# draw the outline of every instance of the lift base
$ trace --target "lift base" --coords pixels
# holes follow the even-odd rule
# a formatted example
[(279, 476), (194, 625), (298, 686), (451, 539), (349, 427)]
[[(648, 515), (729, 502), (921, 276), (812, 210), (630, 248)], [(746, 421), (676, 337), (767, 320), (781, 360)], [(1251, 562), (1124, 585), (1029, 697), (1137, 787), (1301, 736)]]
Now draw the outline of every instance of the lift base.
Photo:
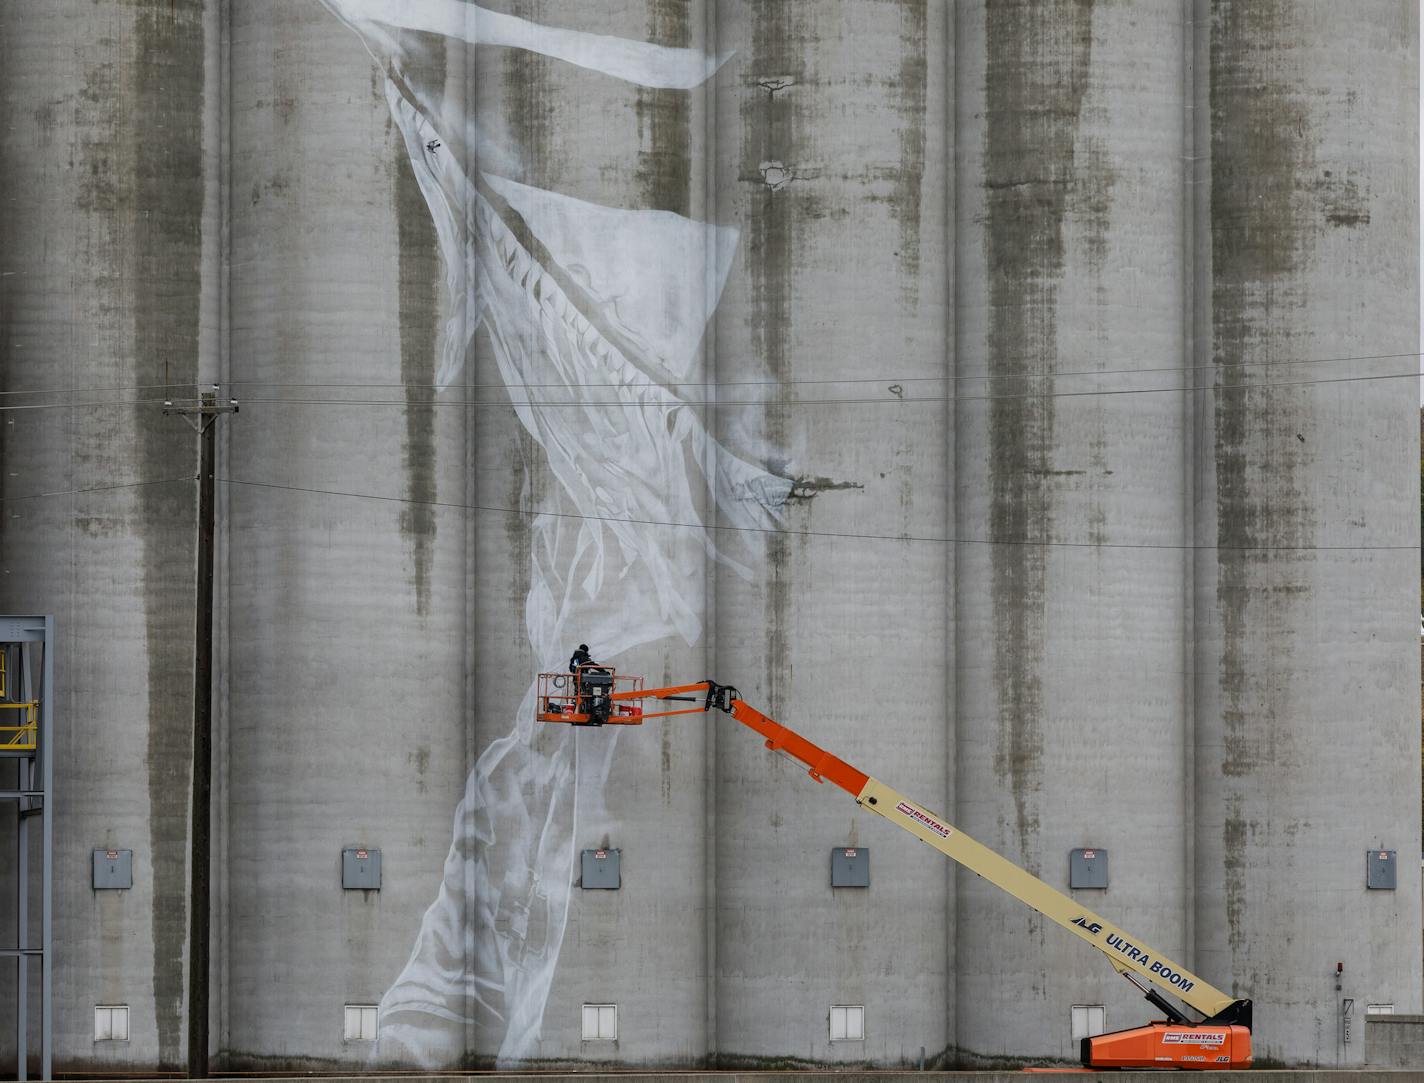
[(1081, 1048), (1082, 1063), (1089, 1068), (1111, 1068), (1223, 1070), (1245, 1069), (1251, 1067), (1251, 1032), (1247, 1027), (1236, 1025), (1187, 1025), (1153, 1023), (1142, 1027), (1108, 1033), (1082, 1039)]

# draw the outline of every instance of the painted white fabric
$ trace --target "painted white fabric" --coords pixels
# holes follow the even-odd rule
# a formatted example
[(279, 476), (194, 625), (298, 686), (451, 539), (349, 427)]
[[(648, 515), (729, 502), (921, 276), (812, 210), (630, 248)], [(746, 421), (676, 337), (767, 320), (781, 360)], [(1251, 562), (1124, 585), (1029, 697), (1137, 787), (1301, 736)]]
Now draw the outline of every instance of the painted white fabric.
[(505, 46), (533, 51), (649, 88), (690, 89), (700, 85), (725, 61), (698, 50), (666, 47), (624, 38), (568, 30), (542, 25), (511, 15), (490, 11), (466, 0), (329, 0), (328, 4), (369, 39), (376, 36), (375, 29), (427, 32), (470, 45)]
[[(544, 452), (539, 472), (558, 484), (540, 486), (530, 532), (530, 587), (524, 611), (532, 654), (541, 669), (562, 669), (573, 644), (587, 641), (595, 658), (612, 661), (636, 647), (676, 636), (690, 646), (701, 638), (706, 559), (742, 570), (704, 526), (714, 504), (724, 525), (754, 529), (774, 526), (792, 483), (728, 451), (712, 438), (684, 393), (735, 249), (736, 232), (660, 211), (612, 209), (517, 183), (498, 175), (518, 151), (485, 145), (474, 118), (459, 114), (436, 87), (421, 85), (408, 52), (422, 44), (399, 29), (445, 34), (447, 50), (475, 41), (530, 49), (648, 86), (695, 86), (718, 65), (703, 54), (541, 27), (450, 0), (322, 0), (361, 35), (387, 77), (387, 99), (432, 215), (447, 274), (451, 306), (438, 375), (442, 387), (458, 385), (475, 330), (485, 328), (519, 420)], [(467, 1050), (497, 1048), (499, 1062), (512, 1065), (539, 1056), (540, 1029), (567, 923), (579, 818), (607, 818), (601, 802), (618, 737), (534, 723), (532, 682), (507, 733), (483, 750), (468, 779), (437, 897), (422, 920), (409, 960), (381, 1001), (378, 1058), (432, 1067), (459, 1063)]]

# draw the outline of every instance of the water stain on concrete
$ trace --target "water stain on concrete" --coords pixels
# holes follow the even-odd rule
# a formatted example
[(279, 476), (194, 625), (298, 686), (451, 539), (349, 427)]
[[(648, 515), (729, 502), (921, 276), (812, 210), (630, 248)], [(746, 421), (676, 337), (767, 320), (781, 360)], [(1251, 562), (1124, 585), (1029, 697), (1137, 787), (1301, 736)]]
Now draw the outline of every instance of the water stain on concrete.
[(894, 79), (894, 88), (899, 114), (899, 163), (891, 209), (900, 226), (898, 256), (901, 269), (901, 291), (905, 303), (912, 308), (918, 304), (921, 244), (920, 229), (926, 141), (925, 123), (927, 86), (927, 0), (903, 0), (900, 4), (901, 40), (900, 63)]
[[(813, 47), (815, 30), (806, 24), (807, 11), (801, 4), (760, 4), (753, 11), (750, 52), (742, 73), (740, 116), (739, 179), (750, 187), (743, 202), (746, 224), (743, 255), (750, 277), (752, 343), (770, 378), (779, 383), (792, 378), (793, 366), (789, 333), (793, 318), (798, 228), (814, 198), (810, 193), (785, 182), (785, 172), (777, 174), (778, 183), (768, 183), (763, 164), (794, 162), (803, 155), (804, 110), (816, 91), (807, 81), (805, 58)], [(791, 570), (793, 540), (776, 533), (767, 539), (765, 613), (768, 643), (764, 676), (769, 708), (775, 712), (790, 671), (787, 626), (795, 573)], [(765, 412), (765, 438), (771, 447), (787, 446), (788, 408), (770, 405)], [(769, 78), (795, 89), (771, 94), (761, 83)]]
[(1320, 178), (1315, 182), (1314, 191), (1325, 220), (1330, 226), (1352, 228), (1370, 224), (1369, 198), (1367, 192), (1361, 192), (1359, 185), (1349, 174), (1327, 169), (1322, 171)]
[[(1291, 39), (1302, 32), (1294, 5), (1278, 0), (1215, 7), (1210, 32), (1212, 347), (1218, 385), (1261, 383), (1260, 369), (1245, 367), (1290, 348), (1291, 313), (1308, 302), (1300, 278), (1310, 256), (1309, 245), (1323, 208), (1359, 206), (1341, 186), (1317, 171), (1309, 110), (1286, 63)], [(1246, 778), (1290, 758), (1291, 734), (1281, 691), (1290, 684), (1290, 659), (1258, 648), (1261, 627), (1298, 627), (1299, 606), (1309, 604), (1308, 556), (1276, 548), (1313, 545), (1315, 520), (1306, 489), (1312, 446), (1296, 436), (1313, 428), (1308, 393), (1295, 387), (1265, 386), (1217, 392), (1213, 397), (1217, 532), (1216, 602), (1223, 631), (1218, 673), (1222, 699), (1223, 777)], [(1244, 947), (1250, 836), (1239, 808), (1224, 825), (1228, 927), (1233, 950)]]
[[(988, 340), (989, 369), (995, 375), (1042, 375), (1055, 371), (1058, 291), (1064, 268), (1064, 227), (1086, 165), (1077, 160), (1078, 135), (1092, 54), (1093, 3), (1089, 0), (990, 4), (985, 11), (987, 49), (985, 162), (986, 238), (990, 301)], [(989, 410), (990, 535), (993, 540), (991, 592), (995, 616), (994, 678), (998, 696), (998, 737), (994, 766), (1013, 794), (1019, 850), (1026, 864), (1036, 871), (1039, 816), (1035, 795), (1041, 787), (1044, 709), (1041, 679), (1046, 596), (1046, 542), (1052, 537), (1055, 488), (1053, 474), (1054, 398), (1005, 396), (992, 400)]]
[[(636, 174), (643, 207), (689, 215), (691, 206), (690, 149), (691, 94), (683, 90), (642, 87), (637, 88), (634, 106), (639, 142)], [(692, 43), (690, 10), (686, 0), (649, 0), (645, 40), (667, 47), (688, 48)]]
[(1246, 852), (1249, 836), (1248, 826), (1242, 812), (1242, 802), (1239, 794), (1228, 798), (1226, 815), (1223, 821), (1223, 864), (1228, 941), (1234, 954), (1245, 946), (1243, 923), (1247, 897)]
[[(561, 189), (553, 151), (558, 134), (557, 96), (549, 92), (554, 61), (539, 53), (523, 50), (509, 50), (500, 58), (506, 129), (516, 142), (515, 150), (522, 169), (521, 182), (549, 189)], [(543, 3), (528, 3), (520, 6), (518, 15), (535, 22), (543, 22)]]
[[(393, 199), (398, 232), (398, 313), (401, 359), (401, 376), (406, 404), (402, 459), (407, 503), (400, 513), (400, 528), (410, 549), (413, 567), (412, 584), (418, 615), (429, 614), (433, 557), (438, 523), (434, 502), (437, 498), (434, 389), (441, 333), (442, 261), (433, 221), (400, 137), (392, 136), (389, 155), (395, 175)], [(432, 37), (422, 77), (435, 86), (443, 84), (446, 60), (443, 39)]]
[[(204, 110), (204, 4), (199, 0), (129, 0), (133, 29), (112, 62), (92, 69), (82, 95), (104, 136), (84, 146), (85, 209), (108, 230), (101, 256), (115, 271), (111, 286), (120, 318), (127, 320), (133, 384), (196, 380), (201, 316)], [(188, 485), (154, 485), (137, 489), (137, 529), (143, 545), (142, 600), (146, 630), (148, 705), (147, 747), (153, 948), (152, 983), (160, 1070), (182, 1068), (186, 1049), (185, 1028), (189, 818), (192, 750), (195, 491)], [(145, 409), (134, 419), (138, 476), (147, 479), (174, 475), (175, 464), (196, 463), (195, 434), (180, 420)]]
[[(521, 169), (520, 182), (552, 190), (559, 188), (558, 163), (553, 148), (558, 135), (558, 97), (549, 92), (554, 60), (532, 51), (508, 50), (500, 58), (504, 130), (510, 134)], [(506, 453), (509, 466), (505, 506), (526, 509), (542, 506), (543, 489), (547, 480), (541, 452), (534, 438), (518, 422), (511, 422)], [(534, 549), (530, 516), (522, 514), (503, 517), (511, 574), (509, 587), (512, 612), (523, 613), (533, 581), (531, 558)], [(501, 215), (521, 245), (548, 271), (554, 267), (526, 224), (511, 211)], [(521, 4), (515, 14), (535, 22), (545, 21), (544, 6), (540, 1)], [(482, 359), (495, 355), (486, 327), (476, 337)], [(478, 371), (494, 373), (493, 364), (480, 364)], [(499, 208), (504, 200), (491, 200)]]

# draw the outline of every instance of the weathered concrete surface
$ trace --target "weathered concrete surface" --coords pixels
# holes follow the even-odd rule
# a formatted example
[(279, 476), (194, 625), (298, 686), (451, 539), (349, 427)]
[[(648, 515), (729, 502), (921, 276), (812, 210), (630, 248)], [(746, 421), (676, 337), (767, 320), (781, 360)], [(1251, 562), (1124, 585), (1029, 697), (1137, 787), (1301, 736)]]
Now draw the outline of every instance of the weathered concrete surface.
[[(934, 807), (949, 809), (953, 653), (945, 547), (901, 538), (940, 538), (948, 522), (951, 439), (943, 382), (949, 371), (950, 175), (943, 167), (950, 141), (947, 95), (953, 67), (948, 9), (940, 4), (800, 1), (717, 5), (717, 51), (733, 57), (717, 77), (714, 221), (736, 223), (743, 234), (715, 327), (714, 363), (720, 398), (747, 404), (716, 411), (717, 433), (787, 478), (804, 478), (784, 510), (783, 534), (718, 537), (751, 571), (717, 567), (712, 675), (736, 684), (747, 701)], [(707, 888), (716, 911), (714, 1052), (726, 1063), (781, 1061), (915, 1063), (953, 1043), (952, 871), (914, 841), (867, 817), (833, 787), (818, 786), (736, 726), (715, 722), (715, 872)], [(846, 845), (870, 847), (872, 887), (867, 891), (830, 888), (830, 850)], [(865, 1005), (865, 1042), (829, 1042), (827, 1016), (836, 1004)], [(792, 984), (782, 962), (797, 959)]]
[[(1188, 179), (1182, 154), (1187, 26), (1177, 2), (1112, 4), (1024, 3), (958, 4), (956, 470), (958, 679), (957, 822), (965, 831), (1066, 892), (1071, 848), (1106, 848), (1112, 865), (1109, 889), (1077, 893), (1084, 905), (1113, 917), (1171, 959), (1190, 959), (1189, 782), (1190, 703), (1182, 665), (1191, 639), (1185, 581), (1188, 506), (1183, 496), (1190, 419), (1181, 393), (1094, 395), (1093, 391), (1182, 386), (1183, 351), (1189, 258), (1185, 218)], [(1110, 1030), (1142, 1017), (1140, 996), (1080, 943), (986, 882), (960, 874), (956, 963), (959, 1047), (981, 1055), (1073, 1056), (1070, 1004), (1105, 1004)]]
[(1390, 1068), (1424, 1070), (1424, 1015), (1380, 1015), (1368, 1018), (1365, 1029), (1366, 1041), (1365, 1064), (1372, 1068)]
[[(57, 619), (54, 916), (56, 1069), (179, 1068), (184, 1063), (193, 629), (196, 439), (182, 418), (161, 416), (163, 398), (195, 395), (194, 381), (215, 375), (219, 263), (217, 2), (171, 0), (15, 2), (0, 6), (0, 97), (7, 115), (0, 136), (0, 380), (6, 406), (47, 406), (3, 414), (3, 519), (0, 523), (0, 611), (53, 613)], [(106, 847), (133, 849), (135, 883), (132, 891), (96, 893), (90, 889), (91, 850)], [(129, 1003), (134, 1033), (129, 1043), (92, 1044), (94, 1003)], [(0, 982), (0, 1063), (14, 1054), (12, 965), (7, 959)], [(13, 945), (13, 853), (0, 849), (0, 922)], [(13, 806), (7, 804), (0, 830), (10, 843)], [(37, 999), (29, 1048), (38, 1051)], [(29, 908), (37, 927), (39, 894)]]
[[(4, 99), (15, 111), (0, 140), (0, 389), (103, 388), (197, 379), (217, 363), (218, 209), (229, 216), (229, 383), (248, 405), (225, 429), (216, 1049), (230, 1068), (527, 1063), (962, 1063), (971, 1058), (1070, 1057), (1069, 1007), (1103, 1002), (1112, 1026), (1151, 1014), (1091, 953), (804, 777), (723, 720), (696, 717), (627, 734), (532, 730), (528, 679), (580, 640), (654, 682), (711, 675), (1064, 886), (1070, 846), (1110, 849), (1113, 885), (1090, 902), (1257, 1006), (1259, 1051), (1289, 1062), (1359, 1060), (1364, 1042), (1336, 1049), (1333, 962), (1346, 961), (1346, 996), (1419, 1009), (1419, 887), (1411, 860), (1392, 895), (1362, 889), (1365, 846), (1418, 847), (1413, 625), (1413, 400), (1391, 382), (1282, 387), (1253, 364), (1412, 351), (1416, 335), (1415, 18), (1409, 5), (842, 2), (491, 2), (534, 23), (712, 54), (725, 63), (694, 90), (647, 86), (532, 51), (404, 35), (403, 90), (431, 88), (474, 125), (421, 152), (393, 122), (385, 66), (320, 5), (230, 0), (230, 96), (220, 103), (215, 5), (106, 0), (0, 8)], [(58, 615), (63, 642), (61, 920), (60, 1066), (136, 1070), (181, 1063), (192, 512), (184, 486), (83, 493), (14, 505), (13, 496), (183, 475), (191, 437), (134, 406), (5, 414), (0, 604)], [(718, 407), (659, 412), (616, 397), (560, 430), (565, 402), (515, 414), (508, 362), (556, 342), (576, 357), (560, 393), (579, 397), (647, 375), (579, 367), (628, 301), (589, 270), (649, 253), (635, 228), (594, 231), (554, 274), (546, 222), (499, 206), (501, 267), (473, 252), (491, 237), (457, 219), (452, 260), (439, 250), (425, 157), (617, 211), (675, 215), (740, 231), (717, 313), (715, 260), (684, 278), (708, 305), (680, 313), (693, 344), (669, 380), (691, 401), (715, 378)], [(769, 478), (796, 481), (775, 534), (715, 530), (716, 562), (697, 526), (742, 522), (691, 469), (688, 503), (643, 515), (666, 491), (629, 449), (638, 438), (708, 457), (694, 420)], [(134, 846), (136, 890), (97, 898), (87, 888), (90, 847)], [(380, 846), (387, 879), (378, 897), (340, 892), (340, 847)], [(622, 892), (571, 891), (578, 848), (622, 848)], [(341, 1005), (376, 1001), (397, 998), (378, 1049), (341, 1041)], [(871, 847), (872, 890), (831, 893), (825, 866), (834, 844)], [(539, 307), (517, 336), (471, 301), (472, 281)], [(579, 1042), (580, 1004), (616, 1001), (624, 1011), (616, 1047)], [(106, 1001), (133, 1005), (133, 1041), (95, 1047), (89, 1009)], [(866, 1042), (829, 1044), (825, 1014), (837, 1002), (867, 1006)], [(447, 333), (470, 333), (469, 363), (437, 403), (432, 389)], [(230, 183), (213, 184), (218, 106), (230, 109)], [(1397, 359), (1300, 366), (1310, 376), (1390, 373)], [(595, 503), (566, 501), (567, 478), (597, 465)]]
[[(587, 641), (596, 657), (660, 685), (708, 670), (703, 645), (665, 634), (654, 575), (609, 529), (589, 519), (537, 520), (529, 511), (584, 512), (555, 465), (570, 413), (531, 429), (503, 408), (476, 411), (469, 465), (473, 503), (515, 511), (470, 518), (476, 604), (471, 613), (478, 696), (472, 701), (475, 765), (469, 791), (478, 805), (499, 794), (511, 807), (480, 810), (456, 830), (461, 849), (477, 850), (477, 875), (503, 887), (472, 902), (470, 913), (495, 925), (477, 931), (475, 968), (485, 993), (465, 1030), (451, 1033), (427, 1016), (410, 1024), (409, 1055), (421, 1062), (492, 1064), (496, 1058), (548, 1061), (599, 1059), (607, 1045), (581, 1043), (581, 1004), (616, 1003), (637, 1025), (621, 1029), (614, 1056), (640, 1063), (668, 1052), (695, 1059), (707, 1048), (706, 723), (697, 717), (627, 733), (531, 727), (526, 694), (534, 672), (565, 668), (574, 645)], [(509, 160), (471, 163), (526, 185), (606, 209), (704, 217), (707, 91), (649, 88), (525, 50), (467, 51), (472, 109), (482, 130)], [(570, 403), (583, 441), (575, 460), (599, 485), (610, 484), (609, 463), (637, 470), (637, 446), (619, 437), (640, 415), (609, 389), (616, 377), (586, 358), (565, 384), (508, 389), (495, 343), (480, 333), (468, 361), (471, 399), (541, 398)], [(705, 4), (638, 0), (592, 5), (572, 0), (501, 6), (546, 24), (697, 51), (708, 46)], [(621, 321), (616, 301), (594, 299), (603, 286), (596, 269), (581, 273), (561, 250), (578, 235), (531, 211), (516, 232), (520, 249), (607, 343)], [(637, 527), (681, 574), (673, 588), (694, 627), (706, 621), (706, 546), (694, 529)], [(618, 892), (579, 891), (577, 867), (555, 866), (569, 878), (550, 884), (540, 854), (620, 849), (623, 881)], [(602, 259), (636, 261), (644, 243), (637, 217), (616, 229), (586, 226), (590, 249)], [(532, 742), (536, 756), (494, 763), (496, 750), (511, 739)], [(515, 352), (534, 357), (541, 349), (511, 321)], [(703, 357), (695, 357), (683, 380), (704, 379)], [(486, 818), (499, 834), (482, 846)], [(553, 793), (538, 778), (558, 778)]]
[[(376, 71), (360, 42), (318, 3), (231, 3), (231, 384), (249, 404), (230, 426), (227, 460), (226, 720), (226, 887), (223, 903), (223, 1030), (213, 1047), (229, 1065), (260, 1068), (272, 1058), (357, 1067), (366, 1052), (342, 1041), (343, 1004), (375, 1004), (397, 974), (439, 883), (466, 763), (465, 517), (431, 502), (465, 502), (463, 411), (429, 407), (444, 319), (444, 273), (430, 220)], [(341, 850), (352, 845), (381, 849), (384, 876), (380, 892), (342, 891)], [(290, 405), (272, 399), (340, 400), (347, 396), (391, 405)], [(374, 500), (263, 487), (269, 484), (379, 497)]]
[[(1256, 1002), (1258, 1054), (1297, 1062), (1348, 1063), (1364, 1059), (1364, 1042), (1340, 1042), (1341, 997), (1411, 1009), (1420, 999), (1419, 813), (1414, 626), (1419, 519), (1413, 476), (1418, 433), (1412, 385), (1389, 380), (1309, 385), (1300, 380), (1398, 372), (1397, 360), (1371, 356), (1417, 350), (1417, 155), (1406, 149), (1417, 133), (1417, 5), (1370, 3), (1341, 8), (1278, 3), (1198, 5), (1197, 128), (1196, 361), (1208, 390), (1197, 399), (1195, 886), (1197, 968)], [(1370, 846), (1399, 849), (1399, 891), (1365, 891), (1364, 855)], [(1260, 367), (1289, 360), (1342, 357), (1347, 363)], [(1343, 989), (1334, 990), (1335, 963), (1344, 962)]]

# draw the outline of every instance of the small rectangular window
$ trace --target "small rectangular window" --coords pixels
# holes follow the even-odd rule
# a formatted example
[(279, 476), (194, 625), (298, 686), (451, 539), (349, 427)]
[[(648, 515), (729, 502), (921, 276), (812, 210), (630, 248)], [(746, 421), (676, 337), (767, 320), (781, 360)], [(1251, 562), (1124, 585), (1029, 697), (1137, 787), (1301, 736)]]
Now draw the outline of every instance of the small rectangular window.
[(1073, 1005), (1071, 1011), (1072, 1041), (1077, 1042), (1084, 1038), (1106, 1033), (1105, 1016), (1105, 1009), (1103, 1005)]
[(838, 1005), (831, 1007), (829, 1021), (830, 1041), (864, 1041), (864, 1007), (857, 1005)]
[(122, 1005), (95, 1006), (94, 1023), (94, 1041), (129, 1041), (129, 1007)]
[(377, 1037), (377, 1005), (347, 1004), (344, 1008), (344, 1041), (375, 1041)]
[(1395, 1007), (1393, 1003), (1372, 1003), (1367, 1005), (1366, 1015), (1391, 1015), (1395, 1014)]
[(612, 1004), (583, 1004), (582, 1009), (582, 1039), (586, 1041), (598, 1040), (605, 1041), (616, 1041), (618, 1037), (617, 1006)]

